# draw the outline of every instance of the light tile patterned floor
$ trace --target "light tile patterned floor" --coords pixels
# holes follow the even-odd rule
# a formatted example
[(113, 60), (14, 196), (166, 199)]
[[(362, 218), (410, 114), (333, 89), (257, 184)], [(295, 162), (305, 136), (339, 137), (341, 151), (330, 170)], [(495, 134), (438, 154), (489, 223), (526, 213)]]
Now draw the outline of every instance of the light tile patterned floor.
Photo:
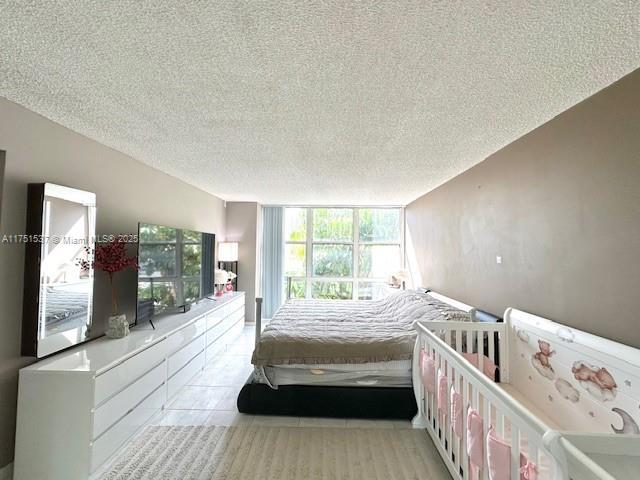
[(242, 425), (313, 427), (375, 428), (411, 428), (409, 421), (347, 419), (244, 415), (237, 411), (236, 400), (239, 392), (252, 371), (250, 358), (254, 345), (254, 326), (248, 324), (240, 338), (226, 349), (224, 353), (206, 366), (203, 372), (194, 377), (177, 395), (163, 412), (151, 424), (156, 425), (217, 425), (221, 426)]
[[(244, 329), (242, 335), (217, 358), (211, 362), (182, 389), (165, 409), (153, 419), (150, 425), (171, 426), (194, 426), (198, 425), (217, 426), (236, 426), (299, 427), (304, 428), (319, 427), (377, 429), (404, 429), (411, 428), (410, 421), (323, 418), (247, 415), (237, 412), (236, 401), (239, 392), (253, 370), (250, 360), (253, 351), (255, 326), (247, 325)], [(95, 480), (108, 470), (121, 453), (125, 452), (136, 436), (121, 447), (118, 453), (91, 475), (91, 479)]]

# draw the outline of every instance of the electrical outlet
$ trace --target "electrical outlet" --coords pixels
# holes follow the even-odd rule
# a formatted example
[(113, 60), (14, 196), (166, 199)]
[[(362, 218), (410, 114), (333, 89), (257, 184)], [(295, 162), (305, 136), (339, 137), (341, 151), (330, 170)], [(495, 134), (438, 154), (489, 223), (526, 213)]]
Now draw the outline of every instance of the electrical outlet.
[(502, 264), (502, 256), (496, 256), (496, 263), (498, 264)]

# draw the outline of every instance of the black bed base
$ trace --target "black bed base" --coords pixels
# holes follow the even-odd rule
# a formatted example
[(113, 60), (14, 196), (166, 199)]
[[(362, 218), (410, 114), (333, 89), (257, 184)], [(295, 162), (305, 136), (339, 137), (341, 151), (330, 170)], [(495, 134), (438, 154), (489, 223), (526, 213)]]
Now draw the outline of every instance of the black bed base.
[(242, 389), (237, 400), (238, 411), (245, 414), (354, 418), (387, 419), (411, 419), (418, 413), (413, 388), (336, 387), (292, 385), (282, 386), (275, 390), (264, 384), (256, 383), (248, 383)]

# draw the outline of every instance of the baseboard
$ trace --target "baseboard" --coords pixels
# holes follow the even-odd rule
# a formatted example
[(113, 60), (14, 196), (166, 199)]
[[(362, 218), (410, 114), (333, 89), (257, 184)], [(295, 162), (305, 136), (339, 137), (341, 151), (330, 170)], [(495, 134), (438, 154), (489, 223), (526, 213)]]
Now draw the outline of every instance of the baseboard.
[(13, 462), (1, 468), (0, 469), (0, 480), (12, 480), (13, 478)]

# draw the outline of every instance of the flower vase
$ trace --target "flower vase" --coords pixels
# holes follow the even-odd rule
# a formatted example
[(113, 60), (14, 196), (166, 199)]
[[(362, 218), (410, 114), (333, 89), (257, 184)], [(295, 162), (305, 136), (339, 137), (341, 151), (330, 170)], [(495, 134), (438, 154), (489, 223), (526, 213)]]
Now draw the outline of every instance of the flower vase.
[(129, 325), (125, 314), (121, 314), (119, 315), (113, 315), (108, 318), (108, 322), (107, 327), (105, 334), (108, 338), (116, 339), (124, 337), (130, 334)]
[(225, 287), (226, 292), (232, 292), (233, 290), (233, 286), (232, 282), (228, 282), (226, 285), (226, 289)]
[(216, 285), (216, 291), (215, 296), (219, 296), (218, 297), (223, 295), (225, 290), (225, 285), (223, 284), (220, 284)]

